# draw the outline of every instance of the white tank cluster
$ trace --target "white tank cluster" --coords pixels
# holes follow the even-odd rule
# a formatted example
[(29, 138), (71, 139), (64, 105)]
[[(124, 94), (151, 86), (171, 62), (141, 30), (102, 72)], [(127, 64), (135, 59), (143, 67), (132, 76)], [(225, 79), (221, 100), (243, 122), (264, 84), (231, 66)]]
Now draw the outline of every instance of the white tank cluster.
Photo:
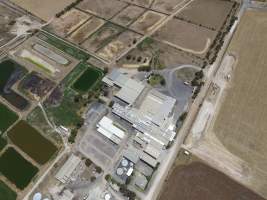
[(33, 195), (33, 199), (31, 200), (49, 200), (51, 199), (47, 198), (42, 199), (42, 194), (39, 192), (38, 192)]

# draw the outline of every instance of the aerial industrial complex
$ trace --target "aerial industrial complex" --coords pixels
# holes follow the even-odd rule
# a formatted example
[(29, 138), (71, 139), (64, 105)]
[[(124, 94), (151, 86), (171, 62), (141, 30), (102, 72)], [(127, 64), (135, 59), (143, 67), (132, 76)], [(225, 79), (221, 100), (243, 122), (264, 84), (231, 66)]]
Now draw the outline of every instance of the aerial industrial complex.
[(63, 0), (57, 2), (34, 0), (0, 0), (0, 185), (0, 200), (234, 200), (238, 199), (263, 200), (267, 198), (266, 138), (266, 94), (263, 89), (266, 84), (265, 71), (267, 23), (267, 2), (258, 0)]

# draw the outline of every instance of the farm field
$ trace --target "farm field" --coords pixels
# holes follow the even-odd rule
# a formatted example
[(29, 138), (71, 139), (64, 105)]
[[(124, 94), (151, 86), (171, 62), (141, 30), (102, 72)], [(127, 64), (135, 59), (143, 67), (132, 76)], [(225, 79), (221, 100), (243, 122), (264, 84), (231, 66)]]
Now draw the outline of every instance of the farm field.
[(0, 179), (0, 197), (4, 199), (2, 200), (16, 200), (17, 194), (3, 182)]
[[(34, 166), (29, 162), (22, 157), (16, 150), (10, 147), (1, 155), (0, 160), (0, 172), (11, 182), (15, 184), (18, 188), (22, 190), (23, 189), (30, 183), (32, 179), (38, 172), (38, 168)], [(19, 169), (18, 171), (18, 167), (19, 165)]]
[(73, 88), (78, 91), (81, 92), (86, 92), (92, 88), (94, 87), (94, 86), (99, 80), (102, 76), (103, 75), (101, 71), (93, 68), (88, 68), (78, 79), (73, 85)]
[(17, 146), (24, 152), (32, 158), (38, 163), (40, 164), (44, 164), (54, 155), (57, 150), (57, 147), (52, 143), (41, 135), (39, 132), (24, 121), (19, 121), (13, 128), (8, 131), (8, 136), (12, 142), (14, 144)]
[(155, 0), (152, 6), (152, 8), (156, 10), (161, 12), (170, 14), (171, 13), (181, 4), (185, 1), (183, 0)]
[(112, 0), (85, 0), (83, 1), (76, 7), (82, 10), (93, 14), (101, 17), (105, 19), (110, 19), (125, 7), (127, 6), (127, 3), (123, 2), (124, 1)]
[(159, 200), (235, 200), (239, 199), (246, 200), (264, 200), (264, 199), (241, 185), (232, 180), (222, 173), (202, 163), (197, 161), (198, 162), (193, 162), (187, 165), (180, 165), (174, 168), (173, 172), (171, 173), (163, 191)]
[(132, 31), (126, 31), (122, 33), (108, 44), (97, 52), (98, 55), (107, 60), (111, 61), (122, 54), (125, 50), (135, 44), (135, 42), (142, 36)]
[(90, 19), (85, 23), (77, 30), (70, 35), (68, 39), (72, 42), (73, 42), (80, 45), (84, 40), (85, 40), (92, 34), (102, 26), (105, 22), (105, 21), (101, 19), (96, 17), (93, 17)]
[(173, 19), (164, 26), (154, 34), (154, 37), (159, 40), (168, 44), (174, 47), (182, 50), (186, 52), (192, 53), (198, 55), (205, 55), (214, 39), (217, 33), (214, 31), (209, 30), (199, 26), (182, 21), (177, 19)]
[[(258, 171), (264, 177), (266, 177), (267, 165), (267, 137), (266, 133), (267, 127), (267, 106), (266, 108), (267, 96), (266, 90), (267, 82), (267, 70), (266, 66), (267, 60), (267, 45), (265, 41), (267, 40), (267, 12), (255, 11), (250, 10), (245, 12), (228, 50), (229, 54), (234, 56), (236, 59), (235, 71), (231, 86), (226, 92), (224, 101), (223, 101), (214, 124), (211, 131), (218, 137), (221, 142), (230, 152), (244, 160), (253, 171)], [(265, 187), (260, 188), (267, 196), (266, 189), (266, 178), (264, 179)]]
[(114, 22), (118, 24), (123, 26), (127, 26), (131, 24), (133, 22), (146, 11), (145, 10), (144, 8), (137, 7), (139, 6), (130, 5), (122, 11), (112, 19), (112, 22)]
[(48, 21), (67, 6), (74, 2), (76, 0), (62, 0), (58, 1), (50, 0), (42, 1), (44, 0), (11, 0), (11, 2), (12, 2), (23, 8), (29, 12), (41, 18), (42, 20), (47, 21)]
[(177, 15), (178, 18), (197, 25), (200, 25), (212, 30), (219, 30), (222, 26), (227, 17), (228, 13), (229, 14), (234, 3), (230, 1), (216, 0), (195, 0), (185, 9)]
[(1, 102), (0, 105), (0, 117), (1, 121), (0, 126), (0, 135), (6, 131), (18, 118), (17, 114), (9, 109), (4, 105)]
[(123, 0), (126, 2), (130, 3), (143, 7), (147, 7), (148, 8), (151, 4), (153, 1), (154, 0)]
[(139, 33), (144, 34), (148, 33), (149, 32), (155, 28), (166, 16), (166, 15), (151, 11), (147, 11), (134, 22), (129, 28)]
[(86, 40), (84, 42), (82, 45), (82, 47), (91, 52), (95, 52), (101, 48), (106, 45), (117, 35), (123, 31), (123, 28), (121, 27), (109, 24), (106, 24), (103, 26), (92, 35)]
[(92, 16), (90, 15), (89, 15), (79, 10), (75, 9), (71, 9), (71, 10), (60, 17), (55, 19), (52, 23), (48, 25), (47, 29), (52, 32), (64, 38), (65, 37), (69, 35), (71, 33), (86, 21)]

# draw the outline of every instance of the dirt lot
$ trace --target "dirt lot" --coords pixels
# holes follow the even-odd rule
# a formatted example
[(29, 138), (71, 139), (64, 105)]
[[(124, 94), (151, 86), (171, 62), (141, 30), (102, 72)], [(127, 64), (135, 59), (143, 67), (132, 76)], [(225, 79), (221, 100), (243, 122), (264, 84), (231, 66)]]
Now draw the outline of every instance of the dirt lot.
[(209, 30), (205, 28), (176, 19), (173, 19), (154, 34), (154, 37), (161, 41), (162, 41), (174, 47), (182, 50), (186, 52), (188, 52), (199, 55), (204, 55), (208, 50), (210, 46), (216, 35), (216, 32), (214, 31)]
[(70, 5), (71, 3), (75, 1), (76, 0), (60, 0), (56, 1), (52, 0), (11, 0), (11, 2), (12, 2), (23, 8), (29, 12), (39, 17), (45, 21), (48, 21), (53, 17), (59, 12), (63, 10), (66, 6)]
[(194, 162), (188, 165), (181, 165), (176, 167), (169, 177), (170, 177), (166, 184), (162, 194), (159, 200), (253, 200), (265, 200), (251, 191), (240, 185), (232, 180), (222, 173), (200, 162)]
[(179, 4), (183, 2), (185, 0), (155, 0), (155, 1), (152, 6), (152, 8), (161, 12), (170, 14), (171, 13), (177, 8)]
[(225, 20), (233, 5), (233, 2), (220, 0), (195, 0), (189, 5), (187, 9), (185, 9), (176, 16), (180, 19), (184, 19), (185, 21), (189, 21), (195, 24), (201, 25), (210, 29), (215, 30), (219, 30), (220, 28), (223, 24)]
[(138, 34), (130, 31), (125, 31), (112, 41), (106, 46), (96, 53), (98, 54), (98, 55), (107, 60), (111, 60), (110, 61), (118, 56), (124, 51), (128, 48), (129, 48), (142, 36)]
[(145, 9), (141, 8), (137, 6), (129, 5), (131, 6), (129, 6), (113, 18), (112, 21), (113, 22), (123, 26), (127, 26), (133, 22), (143, 13), (144, 13)]
[(202, 60), (188, 53), (184, 52), (181, 51), (161, 42), (156, 41), (152, 39), (146, 39), (135, 49), (127, 54), (127, 55), (120, 60), (118, 64), (122, 67), (124, 64), (128, 64), (133, 62), (126, 58), (130, 57), (135, 59), (141, 56), (143, 59), (147, 57), (149, 59), (151, 59), (152, 55), (154, 55), (156, 66), (160, 69), (168, 67), (169, 68), (177, 67), (178, 65), (187, 64), (191, 64), (199, 66), (203, 65), (202, 64)]
[(101, 19), (96, 17), (92, 17), (89, 21), (82, 25), (79, 29), (72, 33), (70, 37), (68, 39), (73, 42), (77, 44), (80, 44), (86, 39), (93, 33), (101, 27), (105, 22), (105, 21)]
[(125, 7), (127, 6), (127, 3), (121, 1), (115, 0), (85, 0), (77, 6), (80, 9), (91, 13), (106, 19), (110, 19)]
[(0, 14), (1, 12), (0, 19), (0, 31), (1, 29), (0, 38), (0, 46), (4, 45), (5, 44), (13, 38), (16, 36), (14, 34), (13, 36), (10, 32), (9, 34), (10, 29), (12, 29), (12, 25), (10, 25), (11, 22), (17, 18), (21, 16), (22, 15), (18, 13), (10, 8), (9, 8), (4, 5), (0, 3)]
[(142, 7), (149, 7), (153, 1), (154, 0), (123, 0), (126, 2), (130, 3), (135, 4)]
[(138, 33), (145, 34), (152, 30), (167, 16), (156, 12), (150, 11), (148, 11), (145, 13), (134, 22), (130, 27), (132, 29), (138, 32)]
[(231, 87), (227, 92), (224, 102), (222, 104), (214, 125), (213, 130), (212, 130), (228, 150), (242, 159), (246, 161), (253, 171), (258, 171), (262, 176), (263, 182), (266, 186), (261, 188), (267, 196), (267, 184), (266, 180), (267, 174), (267, 145), (266, 147), (267, 139), (266, 131), (267, 129), (267, 106), (266, 108), (267, 96), (266, 90), (267, 82), (267, 70), (266, 66), (267, 60), (267, 45), (265, 41), (267, 40), (267, 13), (254, 11), (246, 11), (243, 17), (229, 49), (229, 53), (231, 53), (237, 58), (234, 75)]
[(101, 48), (107, 44), (118, 34), (122, 31), (122, 28), (114, 25), (108, 24), (107, 24), (103, 26), (96, 32), (86, 40), (85, 41), (82, 45), (82, 47), (83, 47), (89, 51), (94, 52)]
[(83, 12), (76, 9), (73, 9), (68, 12), (67, 12), (62, 16), (60, 18), (56, 18), (48, 27), (48, 31), (49, 29), (52, 33), (53, 32), (62, 37), (66, 37), (68, 35), (81, 25), (87, 20), (91, 17), (91, 16)]

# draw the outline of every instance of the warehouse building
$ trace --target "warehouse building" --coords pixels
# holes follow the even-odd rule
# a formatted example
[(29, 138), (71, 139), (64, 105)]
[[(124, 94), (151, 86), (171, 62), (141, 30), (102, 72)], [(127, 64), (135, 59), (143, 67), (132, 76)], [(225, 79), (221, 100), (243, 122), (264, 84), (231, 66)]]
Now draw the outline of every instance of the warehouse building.
[(72, 178), (73, 175), (79, 167), (80, 166), (82, 165), (82, 160), (77, 156), (73, 154), (72, 154), (61, 168), (56, 175), (55, 178), (61, 182), (61, 183), (65, 184), (70, 182)]
[(125, 131), (124, 131), (118, 127), (119, 126), (114, 125), (113, 121), (109, 118), (105, 116), (98, 122), (97, 127), (97, 131), (103, 135), (116, 144), (119, 144), (121, 141), (125, 136)]
[(133, 104), (137, 99), (143, 91), (145, 87), (143, 83), (139, 81), (135, 80), (124, 74), (119, 71), (120, 70), (114, 69), (113, 71), (102, 79), (103, 82), (110, 87), (116, 86), (117, 87), (120, 89), (115, 95), (115, 97), (128, 104)]

